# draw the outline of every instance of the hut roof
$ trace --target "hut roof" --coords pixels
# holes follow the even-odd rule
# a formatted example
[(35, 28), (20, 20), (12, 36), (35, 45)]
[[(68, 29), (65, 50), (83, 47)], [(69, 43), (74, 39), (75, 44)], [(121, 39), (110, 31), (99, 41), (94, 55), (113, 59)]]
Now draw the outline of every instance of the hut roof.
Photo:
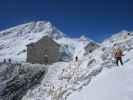
[(29, 44), (25, 45), (28, 46), (26, 47), (31, 46), (35, 44), (40, 42), (41, 41), (46, 41), (50, 40), (54, 42), (52, 43), (54, 43), (58, 46), (60, 46), (58, 43), (51, 38), (47, 36), (42, 37), (40, 40), (36, 41), (38, 42), (33, 42)]

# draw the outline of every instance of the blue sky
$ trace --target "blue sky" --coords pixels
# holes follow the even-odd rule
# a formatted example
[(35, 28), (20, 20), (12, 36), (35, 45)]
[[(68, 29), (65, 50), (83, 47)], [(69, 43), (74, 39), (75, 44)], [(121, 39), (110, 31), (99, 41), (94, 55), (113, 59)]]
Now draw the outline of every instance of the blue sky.
[(82, 35), (85, 35), (97, 41), (101, 41), (106, 38), (112, 35), (112, 33), (115, 33), (125, 29), (130, 31), (133, 30), (133, 1), (131, 0), (1, 0), (0, 3), (0, 30), (1, 30), (17, 25), (25, 23), (36, 20), (48, 20), (50, 21), (58, 28), (63, 32), (68, 35), (72, 37), (78, 37)]

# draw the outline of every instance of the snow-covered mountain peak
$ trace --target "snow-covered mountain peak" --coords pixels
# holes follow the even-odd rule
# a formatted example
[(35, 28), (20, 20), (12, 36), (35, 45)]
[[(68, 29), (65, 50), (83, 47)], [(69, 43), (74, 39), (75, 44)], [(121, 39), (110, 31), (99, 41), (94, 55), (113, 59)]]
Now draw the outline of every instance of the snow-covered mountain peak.
[(0, 37), (11, 35), (14, 37), (14, 36), (19, 37), (30, 34), (34, 35), (33, 34), (43, 33), (41, 34), (43, 35), (47, 35), (51, 37), (56, 39), (64, 36), (64, 34), (53, 26), (49, 21), (35, 21), (31, 22), (24, 24), (16, 26), (12, 28), (10, 28), (6, 30), (0, 32)]
[(81, 35), (79, 39), (82, 40), (88, 40), (88, 38), (84, 35), (82, 35), (82, 37)]
[(93, 40), (84, 35), (81, 35), (79, 39), (79, 41), (85, 41), (92, 42)]
[(107, 45), (111, 45), (118, 44), (125, 41), (130, 40), (128, 39), (132, 38), (133, 34), (133, 32), (128, 31), (124, 30), (121, 31), (113, 35), (109, 38), (105, 39), (102, 44)]
[(125, 36), (130, 32), (126, 30), (123, 30), (113, 35), (112, 38), (121, 38)]
[(22, 59), (26, 59), (26, 52), (23, 51), (26, 51), (26, 45), (32, 42), (35, 42), (42, 38), (42, 37), (47, 35), (53, 39), (56, 40), (61, 38), (65, 36), (64, 34), (48, 21), (35, 21), (31, 22), (24, 24), (16, 26), (12, 28), (10, 28), (0, 32), (0, 60), (4, 59), (5, 58)]

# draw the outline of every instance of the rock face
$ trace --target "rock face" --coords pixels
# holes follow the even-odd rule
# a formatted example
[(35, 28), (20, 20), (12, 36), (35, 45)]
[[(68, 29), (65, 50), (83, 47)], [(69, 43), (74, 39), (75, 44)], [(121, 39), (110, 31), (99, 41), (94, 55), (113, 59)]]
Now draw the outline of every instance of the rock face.
[(89, 55), (88, 54), (93, 52), (93, 51), (99, 47), (101, 46), (96, 43), (92, 42), (91, 42), (84, 48), (86, 52), (85, 51), (85, 55)]
[[(0, 98), (1, 98), (0, 100), (21, 100), (23, 96), (27, 93), (28, 90), (33, 88), (36, 85), (40, 83), (46, 72), (46, 70), (45, 66), (41, 65), (21, 64), (23, 65), (19, 64), (20, 65), (12, 64), (2, 64), (0, 67), (3, 71), (3, 72), (8, 71), (5, 73), (1, 73), (3, 74), (0, 81), (0, 88), (1, 86), (0, 93)], [(5, 78), (2, 78), (3, 77)]]

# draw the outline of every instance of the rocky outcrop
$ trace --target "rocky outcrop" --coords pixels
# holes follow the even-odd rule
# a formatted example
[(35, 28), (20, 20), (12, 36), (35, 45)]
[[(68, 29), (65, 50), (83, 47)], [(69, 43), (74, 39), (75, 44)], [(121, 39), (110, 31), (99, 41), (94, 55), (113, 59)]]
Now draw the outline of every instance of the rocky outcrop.
[[(4, 71), (2, 72), (7, 71), (6, 73), (3, 73), (1, 77), (4, 76), (5, 78), (6, 79), (1, 78), (0, 86), (1, 87), (0, 90), (0, 98), (1, 98), (0, 100), (21, 100), (23, 96), (27, 93), (28, 90), (33, 88), (35, 86), (40, 83), (46, 72), (46, 67), (42, 65), (38, 65), (24, 64), (20, 65), (22, 64), (17, 65), (15, 64), (5, 64), (0, 66), (0, 69), (4, 69), (2, 70)], [(11, 70), (12, 68), (12, 72)], [(4, 67), (6, 68), (3, 68)]]

